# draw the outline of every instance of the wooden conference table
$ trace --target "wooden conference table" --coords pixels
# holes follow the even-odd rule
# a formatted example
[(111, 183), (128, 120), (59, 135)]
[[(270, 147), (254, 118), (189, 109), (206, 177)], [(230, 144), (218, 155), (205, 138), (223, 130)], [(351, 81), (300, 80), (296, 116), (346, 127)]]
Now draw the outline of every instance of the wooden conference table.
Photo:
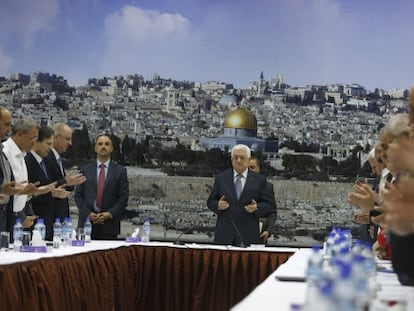
[(21, 253), (10, 251), (0, 253), (0, 310), (7, 310), (135, 310), (175, 310), (179, 311), (194, 310), (228, 310), (246, 296), (280, 265), (286, 261), (296, 250), (292, 248), (242, 248), (195, 244), (179, 246), (168, 243), (128, 244), (121, 241), (93, 241), (82, 247), (70, 247), (62, 248), (45, 253)]

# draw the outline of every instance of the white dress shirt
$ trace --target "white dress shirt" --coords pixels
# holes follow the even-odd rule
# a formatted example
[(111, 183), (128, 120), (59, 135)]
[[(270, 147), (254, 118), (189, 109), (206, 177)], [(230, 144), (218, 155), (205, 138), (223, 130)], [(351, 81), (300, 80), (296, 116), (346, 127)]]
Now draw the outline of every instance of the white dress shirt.
[[(20, 150), (20, 148), (16, 144), (10, 136), (3, 144), (4, 146), (3, 151), (7, 158), (11, 166), (15, 181), (19, 182), (24, 181), (28, 181), (28, 174), (25, 159), (26, 152)], [(19, 212), (23, 210), (26, 204), (27, 199), (29, 195), (23, 194), (21, 195), (14, 195), (13, 204), (13, 212)]]

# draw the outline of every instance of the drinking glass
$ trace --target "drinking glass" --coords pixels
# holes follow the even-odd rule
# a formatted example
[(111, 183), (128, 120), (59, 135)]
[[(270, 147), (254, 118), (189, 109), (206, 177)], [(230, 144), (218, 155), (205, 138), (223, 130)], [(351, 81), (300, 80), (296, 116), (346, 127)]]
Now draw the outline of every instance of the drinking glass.
[(0, 237), (0, 250), (3, 251), (7, 251), (9, 249), (10, 243), (10, 233), (6, 231), (2, 231)]
[(79, 240), (85, 240), (85, 236), (84, 229), (82, 228), (78, 228), (76, 234), (76, 239)]
[(30, 232), (26, 231), (24, 231), (23, 234), (22, 241), (22, 245), (25, 246), (29, 246), (30, 244), (31, 239)]

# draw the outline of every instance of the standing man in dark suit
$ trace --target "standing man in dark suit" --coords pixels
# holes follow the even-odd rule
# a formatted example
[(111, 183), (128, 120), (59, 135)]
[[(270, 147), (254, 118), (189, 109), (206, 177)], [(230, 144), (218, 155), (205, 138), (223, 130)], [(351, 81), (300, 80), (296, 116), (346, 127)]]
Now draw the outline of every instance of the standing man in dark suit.
[[(266, 244), (270, 236), (274, 233), (277, 214), (276, 202), (274, 193), (273, 184), (268, 181), (266, 185), (266, 190), (272, 198), (272, 206), (273, 210), (266, 218), (262, 218), (258, 221), (262, 226), (260, 233), (260, 237), (263, 243)], [(249, 169), (259, 174), (260, 172), (260, 163), (257, 157), (251, 156), (249, 163)]]
[(208, 208), (217, 214), (217, 221), (214, 240), (216, 244), (243, 246), (260, 243), (259, 218), (266, 216), (273, 211), (272, 202), (272, 198), (266, 190), (266, 178), (248, 169), (251, 152), (249, 147), (245, 145), (240, 144), (234, 146), (231, 152), (231, 161), (233, 169), (227, 170), (215, 176), (213, 188), (207, 201)]
[[(53, 125), (54, 136), (53, 137), (53, 147), (49, 152), (45, 159), (46, 168), (49, 173), (49, 180), (57, 182), (57, 186), (66, 185), (66, 191), (74, 191), (74, 186), (85, 182), (86, 178), (81, 174), (70, 174), (66, 175), (62, 159), (62, 156), (72, 144), (72, 129), (64, 123), (60, 122)], [(64, 218), (69, 217), (69, 203), (68, 198), (64, 198), (54, 197), (54, 214), (53, 218), (61, 218), (59, 219), (64, 222)]]
[[(46, 126), (41, 126), (38, 133), (38, 140), (34, 144), (31, 151), (26, 154), (25, 159), (28, 172), (28, 176), (29, 182), (39, 182), (40, 186), (47, 185), (51, 182), (48, 171), (47, 171), (44, 159), (47, 156), (51, 149), (53, 144), (53, 129)], [(40, 218), (44, 219), (44, 223), (46, 227), (46, 234), (45, 238), (50, 241), (53, 240), (53, 226), (55, 214), (54, 203), (54, 198), (67, 198), (71, 192), (66, 191), (63, 187), (58, 187), (56, 188), (51, 188), (51, 191), (47, 193), (33, 197), (30, 202), (33, 209), (34, 214)]]
[(81, 167), (81, 171), (88, 180), (84, 183), (77, 186), (75, 192), (75, 199), (79, 212), (79, 220), (78, 227), (82, 228), (88, 215), (92, 223), (92, 239), (105, 240), (115, 239), (120, 232), (120, 222), (124, 215), (128, 203), (129, 195), (129, 185), (126, 168), (112, 161), (110, 157), (113, 150), (113, 145), (110, 137), (106, 135), (102, 135), (97, 137), (95, 145), (95, 151), (98, 159)]

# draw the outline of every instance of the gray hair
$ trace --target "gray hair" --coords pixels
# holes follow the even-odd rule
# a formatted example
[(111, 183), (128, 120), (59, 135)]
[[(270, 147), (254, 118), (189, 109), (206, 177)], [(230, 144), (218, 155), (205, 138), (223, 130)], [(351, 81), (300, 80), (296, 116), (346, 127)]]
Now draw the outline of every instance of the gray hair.
[(53, 128), (55, 136), (56, 135), (63, 135), (63, 133), (67, 130), (68, 130), (72, 131), (71, 127), (66, 124), (62, 122), (57, 122), (59, 123), (55, 123), (52, 128)]
[(390, 118), (388, 122), (384, 128), (384, 130), (395, 138), (399, 137), (403, 135), (408, 134), (411, 129), (411, 128), (408, 115), (406, 114), (400, 113), (402, 114), (397, 114), (391, 117)]
[(233, 157), (233, 154), (235, 150), (244, 150), (248, 158), (252, 157), (251, 156), (251, 152), (250, 148), (246, 145), (242, 144), (238, 144), (234, 146), (231, 151), (231, 157)]
[(12, 127), (11, 135), (14, 135), (20, 132), (26, 133), (30, 131), (31, 129), (35, 128), (39, 130), (40, 129), (40, 125), (32, 119), (30, 118), (23, 118), (18, 120), (17, 120)]

